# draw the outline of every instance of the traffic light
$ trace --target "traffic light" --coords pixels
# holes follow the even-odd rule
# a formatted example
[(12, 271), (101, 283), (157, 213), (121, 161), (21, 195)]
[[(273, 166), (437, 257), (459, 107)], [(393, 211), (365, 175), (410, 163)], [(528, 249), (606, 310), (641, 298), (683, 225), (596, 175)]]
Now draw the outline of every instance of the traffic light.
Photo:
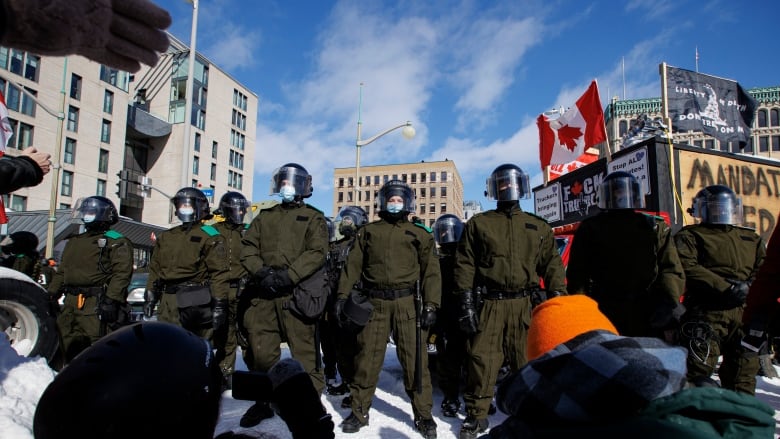
[(120, 170), (117, 174), (119, 179), (117, 183), (117, 190), (116, 194), (120, 199), (124, 199), (128, 198), (128, 186), (129, 170)]

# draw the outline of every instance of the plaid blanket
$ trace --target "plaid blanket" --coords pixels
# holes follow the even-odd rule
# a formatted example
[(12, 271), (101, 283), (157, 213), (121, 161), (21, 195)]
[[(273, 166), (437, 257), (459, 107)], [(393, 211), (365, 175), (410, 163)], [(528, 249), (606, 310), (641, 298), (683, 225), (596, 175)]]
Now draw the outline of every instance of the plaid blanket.
[(507, 420), (511, 424), (541, 425), (564, 422), (578, 424), (601, 423), (636, 414), (652, 400), (672, 394), (682, 389), (686, 381), (686, 349), (679, 347), (671, 346), (656, 338), (622, 337), (600, 329), (582, 334), (552, 350), (531, 362), (501, 383), (496, 394), (498, 407), (511, 418)]

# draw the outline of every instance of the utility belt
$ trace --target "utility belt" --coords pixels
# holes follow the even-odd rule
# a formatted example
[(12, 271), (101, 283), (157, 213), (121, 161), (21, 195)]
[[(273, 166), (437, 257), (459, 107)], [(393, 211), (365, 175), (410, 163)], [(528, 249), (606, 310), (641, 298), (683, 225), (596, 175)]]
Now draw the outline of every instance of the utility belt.
[(155, 289), (158, 293), (169, 294), (175, 294), (181, 291), (192, 289), (199, 289), (196, 287), (204, 287), (208, 288), (208, 283), (200, 282), (175, 282), (177, 283), (160, 281), (155, 283)]
[(66, 285), (62, 287), (62, 291), (66, 294), (77, 296), (81, 295), (85, 297), (94, 297), (102, 295), (105, 292), (104, 287), (100, 286), (91, 287), (79, 286), (74, 286)]
[(412, 295), (414, 292), (413, 288), (390, 289), (370, 288), (363, 288), (363, 294), (371, 298), (376, 298), (386, 300), (394, 300), (408, 296)]
[(212, 297), (208, 282), (195, 282), (190, 281), (186, 282), (171, 283), (161, 282), (155, 283), (155, 290), (159, 293), (176, 295), (176, 302), (179, 309), (197, 306), (211, 305)]
[(538, 288), (529, 288), (518, 291), (494, 290), (490, 290), (483, 287), (481, 295), (483, 299), (492, 300), (517, 299), (526, 297), (532, 294)]

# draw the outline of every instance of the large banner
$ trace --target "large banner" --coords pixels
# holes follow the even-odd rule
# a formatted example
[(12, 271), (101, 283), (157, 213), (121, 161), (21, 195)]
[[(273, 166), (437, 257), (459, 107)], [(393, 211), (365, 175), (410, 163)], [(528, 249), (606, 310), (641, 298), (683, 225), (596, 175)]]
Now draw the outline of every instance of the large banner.
[(667, 67), (667, 88), (668, 114), (672, 122), (673, 131), (700, 131), (722, 141), (738, 142), (741, 148), (748, 144), (750, 133), (750, 129), (758, 103), (735, 81), (715, 77), (677, 68)]

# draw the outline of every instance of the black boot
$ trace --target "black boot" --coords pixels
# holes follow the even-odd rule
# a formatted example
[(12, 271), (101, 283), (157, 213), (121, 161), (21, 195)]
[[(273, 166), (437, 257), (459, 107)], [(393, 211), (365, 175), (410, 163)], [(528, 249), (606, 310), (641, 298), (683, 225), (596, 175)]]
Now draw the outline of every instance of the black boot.
[(363, 426), (367, 426), (369, 422), (368, 416), (367, 414), (363, 420), (352, 412), (341, 424), (342, 432), (347, 433), (354, 433), (359, 431)]
[(474, 416), (468, 415), (462, 424), (459, 434), (459, 439), (476, 439), (477, 435), (487, 430), (489, 423), (487, 419), (483, 419), (477, 420)]
[(274, 416), (274, 413), (267, 402), (257, 402), (247, 410), (240, 420), (239, 425), (244, 428), (249, 428), (258, 425), (262, 420), (270, 418)]
[(437, 430), (436, 432), (437, 425), (433, 419), (420, 419), (415, 421), (415, 427), (420, 434), (426, 439), (433, 439), (437, 438)]
[(343, 395), (349, 392), (349, 388), (347, 382), (343, 382), (337, 385), (328, 384), (326, 390), (327, 394), (332, 395)]
[(441, 402), (442, 415), (445, 417), (457, 417), (457, 414), (460, 408), (461, 404), (458, 398), (446, 398)]
[(351, 395), (349, 395), (342, 399), (341, 404), (341, 408), (351, 408), (351, 405), (352, 399)]

